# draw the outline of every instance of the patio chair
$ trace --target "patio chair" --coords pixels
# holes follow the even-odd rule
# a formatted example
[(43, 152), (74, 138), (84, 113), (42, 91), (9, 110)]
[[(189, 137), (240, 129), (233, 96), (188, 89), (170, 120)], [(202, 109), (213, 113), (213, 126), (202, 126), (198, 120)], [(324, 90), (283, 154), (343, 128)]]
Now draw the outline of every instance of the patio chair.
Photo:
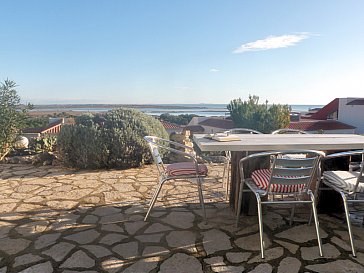
[[(283, 129), (274, 130), (276, 131), (271, 132), (271, 134), (308, 134), (307, 132), (295, 129), (285, 128), (281, 128)], [(297, 154), (293, 155), (291, 154), (287, 154), (283, 156), (287, 158), (295, 158), (293, 157), (300, 158), (305, 158), (305, 155), (303, 154)], [(292, 207), (290, 222), (290, 226), (292, 223), (295, 212), (295, 204), (293, 204)], [(315, 191), (315, 197), (317, 197), (316, 194), (317, 191)], [(311, 221), (311, 216), (309, 221), (310, 223)], [(320, 176), (320, 173), (319, 174)]]
[(364, 200), (360, 198), (364, 191), (364, 176), (363, 172), (364, 164), (364, 150), (358, 150), (356, 151), (352, 151), (336, 153), (328, 155), (323, 159), (325, 160), (342, 157), (350, 157), (350, 161), (353, 156), (361, 156), (361, 162), (357, 164), (350, 163), (349, 167), (349, 171), (324, 171), (322, 180), (324, 184), (336, 191), (341, 195), (343, 201), (347, 225), (351, 247), (353, 257), (356, 257), (356, 254), (349, 213), (349, 209), (348, 204), (350, 203), (354, 204), (364, 202)]
[[(317, 169), (319, 165), (320, 158), (324, 156), (323, 152), (308, 150), (300, 150), (296, 151), (264, 152), (250, 155), (240, 160), (239, 165), (241, 176), (236, 224), (238, 225), (241, 210), (243, 194), (244, 191), (253, 191), (257, 201), (261, 256), (264, 260), (263, 224), (262, 211), (262, 205), (295, 204), (311, 204), (314, 218), (319, 249), (320, 256), (322, 256), (322, 245), (319, 230), (319, 224), (317, 216), (315, 197), (310, 189), (310, 185), (315, 178)], [(253, 172), (250, 178), (245, 178), (244, 173), (244, 165), (250, 160), (259, 158), (270, 157), (274, 159), (270, 169), (260, 169)], [(286, 154), (306, 154), (306, 158), (286, 158), (282, 156)], [(282, 197), (279, 199), (275, 198), (276, 194)], [(245, 184), (248, 188), (243, 188)]]
[[(202, 183), (208, 172), (207, 166), (203, 164), (198, 164), (193, 148), (179, 143), (153, 136), (145, 136), (144, 139), (148, 142), (152, 156), (157, 168), (159, 175), (159, 183), (150, 202), (148, 210), (144, 219), (146, 221), (151, 211), (152, 210), (164, 183), (171, 180), (196, 180), (198, 188), (199, 199), (203, 214), (204, 219), (206, 219), (203, 194), (202, 191)], [(175, 153), (187, 159), (183, 162), (173, 163), (168, 165), (164, 164), (161, 156), (160, 149), (170, 153)], [(184, 152), (177, 149), (182, 148), (189, 152)]]
[[(231, 154), (231, 151), (225, 151), (223, 175), (223, 182), (225, 182), (226, 192), (226, 200), (227, 198), (229, 193), (230, 177)], [(225, 131), (224, 132), (224, 133), (229, 134), (263, 134), (260, 132), (252, 129), (244, 128), (236, 128)]]
[(307, 132), (295, 129), (283, 128), (281, 129), (279, 129), (272, 132), (271, 134), (308, 134)]

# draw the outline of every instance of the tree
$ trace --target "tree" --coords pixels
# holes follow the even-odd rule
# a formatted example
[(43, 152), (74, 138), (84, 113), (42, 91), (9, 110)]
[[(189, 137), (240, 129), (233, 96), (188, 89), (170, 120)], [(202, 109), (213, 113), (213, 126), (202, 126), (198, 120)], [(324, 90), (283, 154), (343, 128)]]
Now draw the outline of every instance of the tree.
[(49, 119), (46, 117), (35, 117), (27, 116), (25, 121), (24, 122), (22, 126), (22, 130), (24, 128), (46, 127), (44, 126), (48, 125)]
[(0, 161), (9, 153), (16, 138), (17, 137), (21, 127), (22, 127), (25, 119), (25, 114), (28, 108), (20, 109), (20, 98), (16, 90), (16, 83), (8, 79), (3, 82), (5, 83), (0, 83)]
[(199, 115), (191, 114), (183, 114), (175, 116), (168, 113), (163, 113), (165, 114), (161, 114), (160, 117), (161, 120), (177, 124), (182, 125), (186, 125), (191, 121), (193, 117), (197, 117)]
[(236, 127), (247, 128), (253, 129), (265, 133), (269, 133), (275, 130), (282, 128), (286, 128), (288, 125), (290, 120), (289, 116), (290, 112), (290, 109), (288, 105), (275, 104), (269, 106), (267, 101), (263, 104), (259, 104), (259, 97), (254, 95), (253, 96), (249, 95), (249, 99), (243, 102), (241, 98), (232, 100), (227, 107), (230, 113), (231, 118), (235, 124)]

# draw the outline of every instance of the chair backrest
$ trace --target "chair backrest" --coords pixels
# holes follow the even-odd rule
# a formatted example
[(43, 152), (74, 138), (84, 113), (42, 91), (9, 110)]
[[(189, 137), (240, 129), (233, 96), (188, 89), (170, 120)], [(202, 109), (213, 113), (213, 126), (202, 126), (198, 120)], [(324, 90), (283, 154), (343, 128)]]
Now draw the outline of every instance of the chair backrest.
[[(144, 139), (148, 142), (154, 163), (156, 164), (159, 174), (165, 173), (166, 169), (162, 159), (161, 152), (163, 150), (168, 151), (166, 152), (178, 154), (182, 156), (188, 160), (189, 159), (196, 162), (197, 164), (197, 161), (193, 147), (186, 146), (180, 143), (179, 143), (165, 139), (154, 136), (145, 136)], [(179, 148), (183, 148), (183, 149), (188, 151), (189, 152), (184, 152), (177, 149)]]
[(233, 134), (263, 134), (260, 132), (252, 129), (246, 128), (235, 128), (231, 129), (227, 131), (226, 132), (226, 133)]
[[(274, 192), (272, 189), (274, 188), (276, 192), (280, 187), (274, 187), (274, 185), (282, 185), (283, 187), (286, 185), (294, 186), (297, 185), (298, 192), (304, 191), (308, 189), (313, 179), (315, 174), (317, 174), (316, 170), (317, 170), (320, 159), (325, 154), (315, 151), (295, 151), (293, 152), (288, 152), (282, 153), (283, 156), (275, 155), (271, 169), (271, 175), (269, 184), (267, 188), (267, 192)], [(301, 155), (306, 154), (306, 157), (292, 157), (293, 154), (297, 154)], [(288, 154), (288, 157), (284, 157), (284, 154)]]
[(145, 136), (144, 138), (148, 143), (151, 153), (153, 160), (157, 167), (158, 171), (160, 174), (165, 171), (165, 167), (163, 162), (162, 157), (160, 153), (159, 148), (164, 148), (164, 144), (165, 140), (161, 138), (153, 136)]
[(307, 132), (295, 129), (283, 128), (281, 129), (279, 129), (272, 132), (271, 134), (308, 134)]
[[(244, 177), (243, 165), (244, 161), (249, 160), (253, 158), (271, 156), (273, 159), (270, 169), (270, 176), (268, 185), (263, 195), (270, 194), (284, 193), (295, 194), (303, 193), (308, 191), (312, 182), (317, 174), (320, 160), (325, 154), (321, 151), (307, 150), (295, 150), (293, 151), (287, 151), (267, 152), (250, 155), (240, 161), (240, 166), (242, 178)], [(299, 154), (299, 157), (291, 157), (295, 154)], [(289, 191), (287, 191), (287, 187), (291, 187)], [(287, 157), (284, 155), (290, 155)], [(306, 155), (303, 158), (302, 155)]]

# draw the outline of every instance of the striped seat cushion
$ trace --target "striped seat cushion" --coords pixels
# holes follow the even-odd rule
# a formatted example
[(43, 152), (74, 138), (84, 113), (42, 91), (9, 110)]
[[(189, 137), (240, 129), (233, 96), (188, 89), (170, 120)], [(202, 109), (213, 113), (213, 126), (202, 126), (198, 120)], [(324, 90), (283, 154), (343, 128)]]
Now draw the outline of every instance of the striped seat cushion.
[[(173, 176), (192, 175), (196, 175), (196, 167), (194, 162), (181, 162), (177, 163), (174, 163), (167, 166), (166, 171), (168, 176)], [(203, 164), (198, 164), (198, 175), (204, 176), (207, 175), (208, 171), (207, 166)]]
[[(260, 169), (254, 171), (251, 176), (252, 179), (259, 189), (261, 189), (266, 190), (268, 186), (271, 174), (271, 170), (267, 169)], [(304, 185), (302, 184), (294, 185), (290, 185), (272, 184), (271, 189), (272, 192), (285, 193), (299, 192), (299, 191), (303, 189)]]
[[(324, 183), (330, 186), (331, 185), (345, 192), (348, 192), (353, 191), (358, 177), (360, 173), (359, 172), (351, 171), (325, 171), (323, 174), (324, 179)], [(364, 192), (364, 183), (359, 183), (358, 187), (356, 191), (359, 192)]]

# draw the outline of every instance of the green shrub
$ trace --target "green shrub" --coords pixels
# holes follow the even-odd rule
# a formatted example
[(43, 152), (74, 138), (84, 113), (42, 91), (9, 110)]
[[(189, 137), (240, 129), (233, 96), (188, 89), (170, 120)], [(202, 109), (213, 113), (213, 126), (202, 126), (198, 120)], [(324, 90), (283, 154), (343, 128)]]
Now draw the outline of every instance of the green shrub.
[(22, 127), (25, 128), (44, 127), (49, 124), (49, 119), (46, 117), (37, 117), (27, 116)]
[(57, 138), (56, 136), (48, 135), (44, 135), (46, 136), (41, 136), (31, 140), (30, 145), (30, 149), (37, 153), (49, 153), (54, 151), (55, 150), (55, 146), (57, 142)]
[(269, 106), (267, 101), (263, 104), (259, 103), (259, 96), (249, 96), (249, 100), (243, 102), (241, 98), (232, 100), (227, 107), (230, 113), (231, 118), (233, 121), (236, 127), (253, 129), (259, 131), (263, 133), (270, 133), (275, 130), (282, 128), (286, 128), (289, 124), (290, 120), (290, 109), (288, 105), (274, 104)]
[(65, 166), (80, 168), (101, 168), (106, 166), (107, 162), (108, 152), (106, 142), (105, 144), (101, 130), (94, 126), (74, 125), (76, 126), (65, 125), (58, 136), (58, 147), (60, 158)]
[(182, 125), (186, 125), (191, 121), (193, 117), (198, 117), (198, 115), (192, 114), (188, 114), (172, 115), (168, 113), (163, 113), (165, 114), (161, 114), (160, 117), (161, 120), (177, 124)]
[(122, 109), (122, 108), (107, 112), (104, 116), (96, 115), (92, 115), (82, 116), (76, 119), (76, 125), (72, 126), (65, 126), (62, 130), (58, 138), (58, 145), (61, 158), (68, 166), (83, 168), (114, 168), (112, 167), (122, 168), (135, 167), (151, 161), (151, 157), (149, 148), (143, 137), (147, 135), (153, 135), (168, 139), (168, 135), (161, 123), (153, 117), (133, 109)]

